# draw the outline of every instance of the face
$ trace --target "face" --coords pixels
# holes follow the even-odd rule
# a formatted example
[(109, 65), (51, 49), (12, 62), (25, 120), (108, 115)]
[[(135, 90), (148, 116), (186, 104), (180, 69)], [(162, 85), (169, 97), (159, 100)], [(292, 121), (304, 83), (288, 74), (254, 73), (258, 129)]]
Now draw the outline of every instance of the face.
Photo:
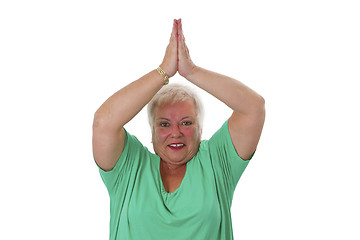
[(155, 107), (155, 116), (153, 133), (152, 138), (155, 153), (159, 155), (161, 159), (169, 165), (169, 167), (174, 167), (182, 165), (189, 161), (198, 151), (200, 143), (201, 131), (198, 124), (196, 114), (194, 103), (190, 100), (189, 100), (171, 104), (165, 104), (156, 108)]

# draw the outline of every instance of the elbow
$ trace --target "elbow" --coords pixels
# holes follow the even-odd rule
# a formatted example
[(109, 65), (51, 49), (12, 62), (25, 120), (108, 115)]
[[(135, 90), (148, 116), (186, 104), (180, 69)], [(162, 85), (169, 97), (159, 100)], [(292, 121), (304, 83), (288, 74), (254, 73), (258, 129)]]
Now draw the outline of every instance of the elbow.
[(261, 96), (259, 95), (260, 100), (258, 101), (260, 102), (259, 105), (260, 110), (263, 114), (264, 116), (265, 114), (265, 99)]
[(244, 115), (256, 117), (260, 117), (265, 115), (265, 100), (261, 95), (255, 94), (250, 97), (246, 98), (242, 101), (238, 100), (240, 101), (237, 104), (233, 109), (235, 113), (238, 113)]
[(253, 109), (257, 112), (264, 113), (265, 111), (265, 100), (262, 96), (257, 94), (256, 98), (254, 102), (254, 107)]
[(259, 105), (263, 107), (264, 109), (265, 107), (265, 101), (264, 97), (263, 97), (260, 95), (258, 95), (258, 101)]
[(264, 111), (265, 113), (265, 99), (260, 95), (259, 94), (260, 101), (259, 99), (260, 105), (260, 106), (263, 112)]
[(105, 112), (99, 110), (95, 112), (93, 120), (93, 131), (106, 132), (114, 132), (119, 131), (123, 128), (123, 124), (119, 121), (120, 120), (114, 119), (113, 115), (109, 112)]
[(95, 112), (93, 119), (93, 129), (98, 128), (100, 125), (102, 121), (98, 113), (99, 112)]
[(258, 95), (256, 99), (252, 108), (252, 112), (254, 116), (258, 116), (256, 117), (264, 120), (265, 118), (265, 99), (260, 95)]
[(99, 110), (95, 112), (93, 120), (93, 129), (100, 129), (105, 127), (103, 126), (109, 125), (106, 122), (106, 118), (104, 114), (102, 114)]

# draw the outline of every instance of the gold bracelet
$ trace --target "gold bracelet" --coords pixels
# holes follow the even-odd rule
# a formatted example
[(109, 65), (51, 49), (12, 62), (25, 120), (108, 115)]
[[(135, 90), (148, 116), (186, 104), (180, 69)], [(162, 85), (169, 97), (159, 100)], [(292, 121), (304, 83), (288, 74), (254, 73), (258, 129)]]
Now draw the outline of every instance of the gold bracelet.
[(164, 85), (167, 85), (169, 82), (169, 78), (165, 71), (160, 67), (158, 67), (157, 70), (160, 75), (164, 77)]

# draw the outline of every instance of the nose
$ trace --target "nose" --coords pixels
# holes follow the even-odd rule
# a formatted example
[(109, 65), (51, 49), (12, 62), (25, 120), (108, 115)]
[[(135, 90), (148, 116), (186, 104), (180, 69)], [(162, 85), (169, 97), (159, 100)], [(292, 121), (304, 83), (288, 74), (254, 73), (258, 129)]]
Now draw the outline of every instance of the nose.
[(175, 125), (173, 125), (171, 129), (171, 136), (175, 138), (180, 137), (182, 134), (180, 127), (181, 126)]

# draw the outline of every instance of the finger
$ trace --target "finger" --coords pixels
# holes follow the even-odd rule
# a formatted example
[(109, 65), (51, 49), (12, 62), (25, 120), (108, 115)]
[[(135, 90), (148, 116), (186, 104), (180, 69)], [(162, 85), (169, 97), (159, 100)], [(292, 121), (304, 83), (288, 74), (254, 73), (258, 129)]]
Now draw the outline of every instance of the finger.
[(178, 25), (176, 20), (174, 18), (172, 31), (171, 35), (171, 39), (177, 40), (176, 39), (176, 38), (178, 34)]
[(177, 27), (178, 34), (180, 39), (183, 39), (184, 38), (182, 26), (182, 21), (180, 18), (177, 22), (178, 28)]
[(182, 38), (184, 39), (180, 40), (179, 45), (178, 43), (180, 54), (184, 57), (188, 58), (190, 57), (189, 55), (189, 51), (187, 46), (184, 40), (186, 39)]
[(182, 55), (186, 54), (186, 45), (184, 41), (184, 39), (182, 35), (179, 35), (178, 38), (178, 48), (179, 54), (183, 54)]
[(185, 38), (183, 34), (182, 23), (181, 19), (179, 19), (178, 22), (178, 30), (177, 28), (178, 33), (179, 47), (181, 46), (184, 50), (186, 47), (185, 42)]

